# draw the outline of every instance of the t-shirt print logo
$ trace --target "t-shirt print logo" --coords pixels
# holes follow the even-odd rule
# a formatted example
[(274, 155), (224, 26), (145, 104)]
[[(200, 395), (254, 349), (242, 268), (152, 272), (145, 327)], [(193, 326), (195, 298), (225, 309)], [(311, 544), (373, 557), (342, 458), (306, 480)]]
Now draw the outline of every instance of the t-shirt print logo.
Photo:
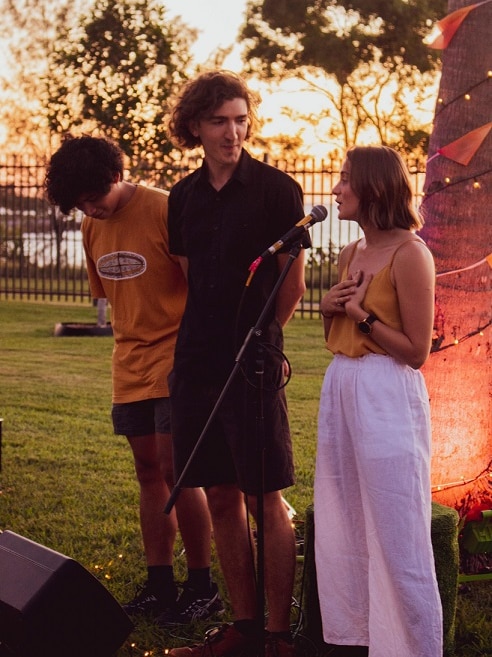
[(116, 280), (134, 278), (139, 276), (145, 272), (147, 265), (145, 258), (138, 254), (125, 251), (117, 251), (100, 257), (97, 262), (97, 269), (101, 278)]

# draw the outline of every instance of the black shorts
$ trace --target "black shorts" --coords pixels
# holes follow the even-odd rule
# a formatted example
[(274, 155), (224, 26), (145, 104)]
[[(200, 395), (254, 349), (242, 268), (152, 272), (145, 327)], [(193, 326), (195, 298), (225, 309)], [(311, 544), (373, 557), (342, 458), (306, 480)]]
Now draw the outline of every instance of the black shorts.
[(148, 435), (156, 433), (171, 434), (170, 401), (168, 397), (162, 397), (160, 398), (150, 399), (134, 402), (115, 404), (112, 407), (112, 416), (114, 433), (128, 437), (132, 437)]
[[(210, 421), (212, 411), (223, 389), (221, 384), (204, 381), (203, 377), (174, 375), (170, 377), (174, 466), (178, 478), (186, 466), (186, 472), (181, 483), (185, 487), (207, 487), (223, 484), (237, 484), (243, 492), (254, 495), (260, 491), (269, 492), (283, 489), (294, 484), (294, 469), (292, 448), (284, 390), (264, 390), (260, 400), (256, 389), (238, 375)], [(188, 464), (189, 458), (206, 425), (207, 429), (192, 459)], [(259, 485), (263, 479), (262, 490)], [(262, 406), (262, 412), (257, 411)]]

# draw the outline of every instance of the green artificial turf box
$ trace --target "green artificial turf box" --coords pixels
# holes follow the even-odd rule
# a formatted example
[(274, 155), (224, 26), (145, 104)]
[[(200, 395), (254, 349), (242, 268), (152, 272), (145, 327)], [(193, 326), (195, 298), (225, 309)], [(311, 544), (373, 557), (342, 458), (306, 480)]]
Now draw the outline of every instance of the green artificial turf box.
[[(436, 573), (443, 611), (443, 652), (445, 656), (453, 654), (455, 641), (455, 623), (458, 587), (459, 563), (458, 528), (459, 517), (455, 509), (433, 502), (432, 509), (431, 535), (435, 561)], [(304, 633), (318, 648), (322, 648), (324, 644), (319, 606), (314, 555), (314, 517), (313, 506), (306, 509), (304, 547), (304, 584), (305, 588), (304, 611)]]

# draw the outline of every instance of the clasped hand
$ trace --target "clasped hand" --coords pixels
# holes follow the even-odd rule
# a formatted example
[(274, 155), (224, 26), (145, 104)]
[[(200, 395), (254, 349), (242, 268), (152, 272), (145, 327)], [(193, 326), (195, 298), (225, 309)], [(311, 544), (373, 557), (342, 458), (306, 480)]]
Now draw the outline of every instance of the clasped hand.
[(336, 314), (340, 314), (344, 313), (350, 316), (354, 313), (360, 315), (361, 304), (365, 296), (368, 285), (372, 279), (372, 275), (364, 275), (363, 271), (358, 270), (349, 276), (344, 280), (337, 283), (326, 293), (321, 302), (320, 307), (321, 312), (324, 317), (330, 318)]

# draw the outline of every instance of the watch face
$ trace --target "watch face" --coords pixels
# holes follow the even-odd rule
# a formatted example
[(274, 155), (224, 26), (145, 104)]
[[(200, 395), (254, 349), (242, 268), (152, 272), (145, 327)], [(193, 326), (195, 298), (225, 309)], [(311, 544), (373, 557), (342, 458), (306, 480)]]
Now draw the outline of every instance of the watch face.
[(372, 326), (373, 322), (378, 318), (374, 315), (370, 313), (365, 319), (358, 322), (358, 328), (362, 333), (367, 334), (371, 334), (372, 330)]

